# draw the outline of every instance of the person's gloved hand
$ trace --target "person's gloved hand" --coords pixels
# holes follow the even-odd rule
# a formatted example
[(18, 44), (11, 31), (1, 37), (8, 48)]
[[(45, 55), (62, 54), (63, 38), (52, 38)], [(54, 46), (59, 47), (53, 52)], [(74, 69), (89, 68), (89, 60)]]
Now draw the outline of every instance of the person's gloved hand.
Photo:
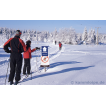
[(11, 50), (6, 51), (5, 49), (5, 52), (10, 53), (11, 53)]
[(38, 47), (36, 47), (36, 50), (40, 50), (40, 48)]

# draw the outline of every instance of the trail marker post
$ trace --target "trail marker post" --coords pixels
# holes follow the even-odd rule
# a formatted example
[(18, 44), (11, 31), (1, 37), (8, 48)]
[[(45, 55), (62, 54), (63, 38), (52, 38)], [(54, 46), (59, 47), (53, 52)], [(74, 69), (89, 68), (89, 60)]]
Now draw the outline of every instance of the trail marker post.
[(47, 67), (51, 66), (49, 65), (49, 61), (48, 50), (48, 46), (42, 46), (41, 53), (42, 51), (41, 59), (41, 63), (40, 67), (44, 67), (45, 69), (45, 73), (46, 71), (46, 67)]
[(97, 28), (97, 32), (96, 39), (96, 43), (98, 46), (98, 29), (102, 27), (94, 27)]

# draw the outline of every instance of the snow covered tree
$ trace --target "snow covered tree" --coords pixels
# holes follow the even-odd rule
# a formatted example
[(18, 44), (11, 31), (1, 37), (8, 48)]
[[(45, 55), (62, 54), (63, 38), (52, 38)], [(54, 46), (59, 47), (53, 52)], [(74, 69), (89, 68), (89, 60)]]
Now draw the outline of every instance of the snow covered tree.
[(96, 41), (95, 37), (96, 39), (95, 31), (91, 29), (90, 31), (89, 29), (88, 35), (86, 40), (86, 44), (95, 44)]
[(52, 39), (53, 43), (56, 41), (58, 41), (58, 37), (56, 27), (55, 29), (50, 35), (50, 36)]
[[(59, 40), (61, 42), (64, 44), (70, 44), (74, 45), (79, 44), (96, 44), (96, 37), (95, 30), (92, 29), (88, 31), (88, 32), (87, 34), (87, 30), (85, 26), (83, 34), (79, 33), (79, 34), (75, 32), (75, 29), (71, 28), (62, 28), (58, 31), (55, 29), (53, 32), (49, 33), (48, 31), (44, 31), (40, 32), (33, 30), (23, 30), (22, 32), (21, 39), (25, 41), (28, 40), (36, 41), (36, 42), (38, 41), (47, 42), (51, 43), (49, 42), (53, 42), (57, 41), (58, 44)], [(16, 30), (7, 28), (0, 28), (0, 37), (1, 41), (5, 42), (3, 41), (10, 38), (10, 37), (14, 37), (16, 33)], [(101, 34), (103, 33), (99, 34), (98, 39), (99, 43), (106, 43), (106, 34)]]
[(95, 30), (93, 30), (91, 36), (91, 43), (94, 43), (95, 45), (96, 41), (96, 37)]
[(28, 30), (27, 32), (28, 36), (27, 40), (31, 40), (30, 35), (30, 31)]
[(85, 27), (84, 31), (82, 35), (82, 38), (83, 44), (86, 44), (87, 37), (88, 35), (86, 27)]
[(62, 43), (71, 44), (76, 44), (77, 43), (76, 40), (77, 37), (74, 29), (70, 28), (64, 28), (66, 29), (61, 29), (59, 32), (59, 38), (58, 38)]
[(0, 28), (0, 34), (2, 34), (2, 28)]
[(6, 32), (6, 28), (4, 26), (3, 30), (3, 34), (2, 38), (3, 40), (7, 39), (6, 36), (7, 35)]
[(53, 42), (53, 37), (52, 33), (49, 33), (48, 40), (48, 42)]
[(78, 45), (79, 44), (80, 44), (82, 40), (82, 35), (83, 34), (79, 33), (78, 32), (76, 40)]

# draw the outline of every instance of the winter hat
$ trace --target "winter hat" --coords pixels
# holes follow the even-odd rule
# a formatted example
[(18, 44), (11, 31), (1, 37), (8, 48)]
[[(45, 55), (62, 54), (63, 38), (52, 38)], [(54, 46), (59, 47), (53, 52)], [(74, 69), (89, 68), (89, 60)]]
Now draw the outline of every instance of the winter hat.
[(27, 43), (25, 44), (30, 44), (32, 42), (29, 40), (25, 42)]
[(21, 35), (23, 33), (19, 30), (16, 30), (16, 35)]
[(26, 50), (27, 48), (27, 51), (30, 46), (31, 41), (29, 39), (27, 42), (26, 40), (26, 46), (27, 44)]

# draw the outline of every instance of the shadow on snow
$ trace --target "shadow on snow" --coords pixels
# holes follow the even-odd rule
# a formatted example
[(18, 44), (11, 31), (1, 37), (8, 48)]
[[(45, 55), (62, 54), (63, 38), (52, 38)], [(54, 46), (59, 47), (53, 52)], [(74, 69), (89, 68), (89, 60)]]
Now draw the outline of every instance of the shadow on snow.
[(10, 56), (9, 52), (8, 54), (0, 54), (0, 57), (10, 57)]
[[(53, 68), (60, 65), (65, 65), (65, 64), (75, 64), (75, 63), (81, 63), (81, 62), (76, 62), (76, 61), (69, 61), (69, 62), (56, 62), (56, 63), (52, 63), (52, 64), (51, 63), (49, 68)], [(39, 67), (39, 70), (42, 70), (43, 69), (43, 67)], [(47, 69), (48, 69), (48, 68)]]
[(69, 64), (81, 63), (82, 62), (70, 61), (68, 62), (58, 62), (50, 64), (50, 68), (53, 68), (60, 65)]
[(59, 74), (71, 71), (76, 71), (86, 69), (91, 67), (95, 67), (93, 66), (89, 66), (85, 67), (77, 67), (64, 69), (60, 71), (56, 72), (53, 72), (45, 74), (39, 75), (32, 77), (32, 79), (33, 79), (46, 76), (50, 75)]
[(7, 76), (5, 75), (1, 75), (0, 78), (5, 78)]
[[(93, 66), (87, 66), (85, 67), (77, 67), (64, 69), (60, 71), (56, 72), (52, 72), (39, 75), (33, 76), (32, 75), (32, 80), (36, 78), (43, 77), (51, 75), (59, 74), (68, 72), (73, 71), (78, 71), (90, 68), (91, 67), (95, 67)], [(22, 82), (25, 82), (31, 79), (29, 78), (24, 81)]]

